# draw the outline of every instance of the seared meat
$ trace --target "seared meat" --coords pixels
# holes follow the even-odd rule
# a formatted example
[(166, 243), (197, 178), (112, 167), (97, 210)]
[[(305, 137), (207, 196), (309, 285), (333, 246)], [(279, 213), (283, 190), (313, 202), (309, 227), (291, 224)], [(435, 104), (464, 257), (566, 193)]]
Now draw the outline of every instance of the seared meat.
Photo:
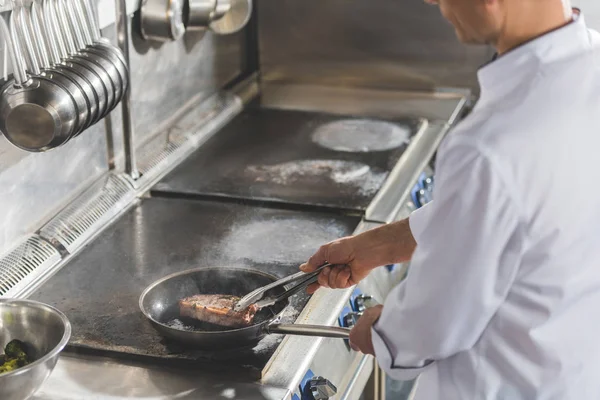
[(221, 326), (238, 328), (251, 325), (258, 310), (257, 305), (252, 305), (240, 312), (236, 312), (233, 308), (240, 298), (232, 295), (211, 295), (196, 295), (179, 300), (180, 316), (187, 317)]

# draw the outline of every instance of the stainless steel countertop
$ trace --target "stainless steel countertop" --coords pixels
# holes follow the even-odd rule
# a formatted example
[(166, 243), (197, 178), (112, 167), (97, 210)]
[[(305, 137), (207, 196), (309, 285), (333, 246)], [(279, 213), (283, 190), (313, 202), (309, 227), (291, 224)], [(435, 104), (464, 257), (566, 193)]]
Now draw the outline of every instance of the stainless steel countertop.
[[(297, 272), (297, 268), (323, 243), (351, 234), (360, 222), (360, 218), (303, 211), (280, 210), (225, 202), (156, 198), (145, 198), (106, 229), (81, 252), (29, 297), (34, 300), (49, 304), (63, 311), (72, 323), (72, 334), (68, 350), (113, 356), (130, 360), (141, 357), (151, 363), (174, 365), (191, 365), (199, 369), (220, 370), (229, 375), (235, 372), (256, 380), (279, 344), (274, 335), (264, 339), (253, 349), (214, 352), (196, 351), (172, 341), (168, 341), (150, 325), (138, 307), (139, 296), (148, 285), (170, 274), (200, 267), (227, 267), (248, 268), (281, 278)], [(303, 292), (293, 296), (283, 318), (283, 322), (292, 322), (303, 309), (309, 298)]]
[[(364, 356), (346, 350), (337, 344), (332, 346), (327, 340), (287, 336), (266, 368), (260, 382), (239, 381), (232, 377), (188, 370), (177, 370), (104, 359), (88, 356), (82, 357), (63, 353), (53, 373), (33, 399), (71, 400), (77, 399), (289, 399), (308, 367), (313, 368), (315, 373), (320, 373), (314, 366), (320, 364), (326, 373), (328, 365), (319, 362), (320, 349), (335, 347), (347, 353), (343, 358), (348, 366), (362, 365), (366, 362)], [(456, 95), (418, 95), (416, 102), (411, 101), (412, 96), (408, 94), (398, 102), (407, 106), (410, 115), (428, 114), (435, 110), (434, 115), (421, 115), (438, 121), (434, 124), (441, 127), (426, 141), (434, 147), (445, 133), (446, 124), (437, 124), (447, 116), (452, 121), (464, 104), (464, 98)], [(320, 323), (333, 324), (350, 296), (350, 290), (336, 291), (327, 289), (318, 291), (311, 299), (298, 318), (297, 323)], [(381, 269), (360, 283), (363, 291), (377, 296), (383, 300), (387, 290), (382, 283), (389, 279), (386, 269)], [(380, 199), (385, 214), (370, 223), (361, 223), (357, 229), (357, 233), (386, 222), (392, 213), (400, 215), (403, 211), (389, 205), (402, 199)], [(425, 160), (405, 164), (407, 170), (392, 174), (401, 182), (407, 181), (407, 176), (414, 177)], [(432, 153), (435, 149), (417, 149), (412, 151), (410, 147), (404, 155), (413, 158)], [(342, 384), (352, 381), (356, 371), (350, 370), (341, 380), (338, 371), (336, 379)], [(357, 391), (341, 386), (336, 399), (345, 398), (344, 393)], [(351, 114), (361, 114), (355, 108), (356, 102), (347, 103)], [(271, 105), (281, 105), (284, 109), (289, 104), (279, 104), (282, 97), (271, 101)], [(404, 187), (387, 192), (398, 194), (409, 189)], [(327, 103), (344, 106), (344, 102), (332, 102), (329, 95)], [(423, 102), (433, 108), (420, 107), (415, 104)], [(435, 107), (443, 104), (443, 112)], [(384, 114), (393, 112), (388, 108)], [(334, 111), (343, 113), (342, 108)], [(393, 188), (393, 181), (388, 186)], [(353, 394), (350, 399), (357, 398)]]
[(288, 394), (286, 389), (263, 386), (257, 383), (237, 382), (224, 375), (213, 375), (191, 371), (167, 369), (117, 362), (100, 358), (88, 357), (82, 358), (63, 355), (60, 359), (51, 376), (34, 396), (33, 400), (109, 400), (132, 399), (156, 400), (161, 399), (211, 399), (278, 400), (286, 398)]

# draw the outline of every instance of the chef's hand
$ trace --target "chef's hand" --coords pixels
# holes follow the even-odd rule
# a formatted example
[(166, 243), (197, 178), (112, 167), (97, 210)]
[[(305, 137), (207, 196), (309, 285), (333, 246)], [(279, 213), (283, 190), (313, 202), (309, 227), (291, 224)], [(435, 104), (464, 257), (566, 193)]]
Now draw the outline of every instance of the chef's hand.
[(314, 293), (320, 286), (338, 289), (348, 288), (356, 284), (368, 275), (370, 270), (378, 266), (373, 264), (370, 259), (368, 252), (362, 250), (366, 243), (361, 243), (360, 236), (339, 239), (324, 245), (304, 264), (299, 268), (306, 273), (311, 272), (326, 263), (336, 265), (333, 267), (326, 267), (320, 274), (318, 278), (318, 282), (308, 287), (306, 291), (310, 294)]
[(380, 317), (383, 308), (382, 304), (371, 308), (368, 308), (358, 320), (356, 324), (351, 331), (349, 341), (353, 350), (361, 352), (365, 354), (375, 355), (371, 331), (373, 326)]
[(311, 272), (327, 262), (335, 267), (325, 268), (319, 276), (318, 282), (308, 287), (307, 291), (312, 294), (321, 286), (332, 288), (347, 288), (356, 284), (368, 275), (371, 270), (377, 267), (385, 265), (406, 262), (412, 257), (416, 244), (411, 232), (408, 218), (396, 222), (372, 229), (355, 236), (343, 238), (329, 243), (323, 246), (304, 264), (299, 268), (305, 272)]

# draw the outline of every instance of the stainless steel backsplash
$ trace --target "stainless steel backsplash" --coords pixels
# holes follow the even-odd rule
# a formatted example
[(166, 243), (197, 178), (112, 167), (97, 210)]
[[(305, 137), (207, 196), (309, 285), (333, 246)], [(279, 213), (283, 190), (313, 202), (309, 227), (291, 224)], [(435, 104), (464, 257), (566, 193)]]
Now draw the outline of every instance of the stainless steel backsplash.
[[(137, 14), (131, 24), (131, 35), (130, 54), (132, 85), (132, 111), (135, 134), (136, 148), (142, 145), (166, 130), (189, 102), (208, 97), (241, 73), (245, 59), (245, 30), (235, 35), (219, 36), (208, 33), (188, 33), (180, 40), (159, 45), (144, 41), (140, 35)], [(115, 143), (117, 165), (121, 166), (122, 156), (122, 130), (119, 106), (117, 111), (111, 117), (111, 126)], [(114, 27), (105, 30), (105, 36), (114, 35)]]
[(408, 89), (429, 90), (439, 87), (465, 87), (476, 88), (475, 72), (479, 66), (489, 60), (493, 53), (488, 47), (465, 47), (456, 40), (452, 27), (441, 17), (439, 10), (418, 0), (257, 0), (260, 44), (260, 61), (263, 79), (270, 82), (319, 84), (389, 89)]
[[(0, 134), (0, 254), (26, 235), (35, 231), (93, 182), (108, 171), (107, 128), (113, 132), (117, 168), (122, 166), (122, 143), (120, 107), (116, 108), (108, 120), (100, 122), (63, 147), (39, 154), (24, 152), (11, 145)], [(192, 100), (210, 96), (226, 83), (239, 74), (245, 60), (243, 45), (244, 32), (230, 36), (216, 37), (212, 35), (188, 35), (181, 41), (150, 46), (140, 38), (135, 16), (131, 25), (132, 32), (130, 46), (133, 119), (138, 147), (159, 134), (171, 123), (174, 116)], [(115, 28), (111, 26), (104, 30), (104, 35), (114, 40)]]
[[(263, 80), (270, 83), (284, 83), (391, 89), (406, 89), (429, 90), (441, 87), (467, 87), (478, 93), (476, 70), (494, 55), (490, 48), (479, 46), (464, 46), (457, 41), (453, 29), (442, 17), (438, 8), (426, 4), (420, 0), (257, 0), (259, 22), (260, 62)], [(590, 26), (600, 30), (600, 0), (574, 0), (573, 4), (583, 9)]]

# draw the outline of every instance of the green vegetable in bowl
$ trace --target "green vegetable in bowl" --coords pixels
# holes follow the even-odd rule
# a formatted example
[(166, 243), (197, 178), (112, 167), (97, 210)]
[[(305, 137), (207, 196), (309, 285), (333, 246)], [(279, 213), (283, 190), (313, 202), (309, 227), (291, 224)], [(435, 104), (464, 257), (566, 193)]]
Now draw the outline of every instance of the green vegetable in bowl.
[(15, 339), (8, 343), (5, 348), (5, 355), (10, 358), (17, 358), (26, 357), (25, 346), (25, 345), (22, 341)]
[(4, 350), (5, 354), (0, 356), (0, 373), (9, 372), (15, 370), (20, 367), (22, 367), (30, 363), (31, 361), (28, 356), (25, 349), (26, 347), (22, 341), (14, 339), (6, 345)]

